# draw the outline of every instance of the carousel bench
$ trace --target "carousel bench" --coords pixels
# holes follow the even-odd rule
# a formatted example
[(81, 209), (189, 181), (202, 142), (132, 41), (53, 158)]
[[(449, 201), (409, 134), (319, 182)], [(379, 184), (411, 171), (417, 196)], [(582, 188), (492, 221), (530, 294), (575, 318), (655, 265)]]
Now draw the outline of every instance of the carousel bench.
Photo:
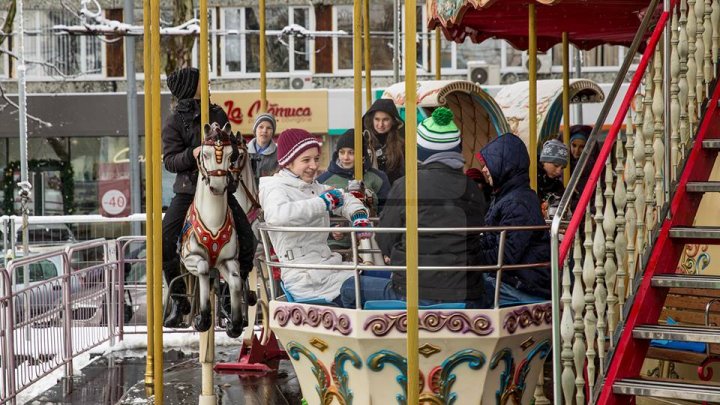
[[(406, 310), (407, 306), (405, 301), (397, 300), (371, 300), (365, 302), (363, 309), (368, 310)], [(428, 305), (419, 305), (420, 310), (437, 310), (444, 309), (442, 310), (453, 309), (465, 309), (466, 307), (465, 303), (459, 302), (461, 303), (443, 303)]]
[[(692, 326), (709, 326), (720, 325), (720, 312), (707, 306), (713, 300), (720, 299), (720, 291), (704, 289), (682, 288), (671, 288), (668, 293), (661, 317), (670, 324), (678, 324)], [(720, 344), (707, 344), (703, 343), (653, 340), (647, 354), (647, 358), (677, 362), (699, 366), (698, 373), (701, 380), (706, 373), (706, 367), (711, 363), (720, 362)], [(709, 314), (709, 322), (706, 323), (706, 318)]]
[(334, 303), (321, 298), (299, 299), (295, 299), (293, 295), (286, 289), (283, 282), (280, 282), (280, 286), (284, 294), (286, 301), (292, 303), (328, 306), (336, 307), (338, 306)]

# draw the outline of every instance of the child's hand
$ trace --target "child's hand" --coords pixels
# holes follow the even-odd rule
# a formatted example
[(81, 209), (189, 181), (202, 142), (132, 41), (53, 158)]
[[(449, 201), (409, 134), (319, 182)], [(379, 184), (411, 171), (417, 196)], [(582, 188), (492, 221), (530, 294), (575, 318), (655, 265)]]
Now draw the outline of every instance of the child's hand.
[[(356, 213), (352, 216), (353, 221), (352, 226), (354, 227), (367, 228), (371, 228), (372, 225), (368, 218), (366, 213), (364, 211), (360, 211)], [(372, 236), (372, 232), (359, 232), (357, 234), (359, 239), (368, 239)]]
[(320, 198), (324, 201), (327, 211), (332, 211), (337, 208), (342, 207), (344, 203), (344, 199), (343, 195), (341, 191), (336, 189), (333, 189), (326, 191), (318, 196)]

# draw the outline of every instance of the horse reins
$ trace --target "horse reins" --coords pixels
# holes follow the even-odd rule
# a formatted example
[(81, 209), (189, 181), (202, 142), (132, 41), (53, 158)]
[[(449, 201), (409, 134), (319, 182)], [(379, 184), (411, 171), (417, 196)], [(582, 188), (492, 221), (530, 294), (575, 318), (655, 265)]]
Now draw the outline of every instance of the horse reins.
[(251, 204), (251, 209), (257, 209), (261, 208), (260, 204), (255, 196), (249, 189), (246, 185), (242, 176), (242, 172), (247, 164), (249, 159), (248, 158), (249, 154), (247, 146), (244, 141), (242, 143), (238, 141), (238, 150), (241, 150), (245, 153), (242, 154), (242, 162), (237, 169), (233, 169), (231, 170), (238, 173), (238, 180)]
[[(232, 146), (232, 142), (226, 135), (223, 139), (217, 139), (209, 138), (201, 142), (201, 146), (213, 146), (215, 159), (216, 163), (221, 164), (223, 157), (223, 148), (226, 146)], [(205, 160), (204, 155), (201, 150), (200, 157), (200, 170), (203, 180), (207, 181), (208, 177), (224, 177), (229, 175), (230, 171), (228, 170), (217, 169), (208, 171), (205, 165)]]

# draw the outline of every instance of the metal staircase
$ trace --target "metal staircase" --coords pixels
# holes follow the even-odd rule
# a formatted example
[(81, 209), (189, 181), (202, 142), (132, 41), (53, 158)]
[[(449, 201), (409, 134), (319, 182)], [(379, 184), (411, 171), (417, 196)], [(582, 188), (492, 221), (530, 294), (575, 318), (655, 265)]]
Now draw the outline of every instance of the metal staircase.
[(714, 86), (706, 111), (699, 125), (694, 144), (675, 188), (675, 193), (670, 204), (669, 218), (663, 221), (629, 313), (609, 364), (597, 404), (623, 404), (632, 403), (635, 396), (701, 401), (720, 402), (720, 385), (709, 382), (645, 378), (639, 377), (651, 339), (661, 339), (685, 342), (720, 343), (720, 327), (677, 325), (662, 325), (658, 323), (669, 288), (720, 289), (720, 276), (710, 276), (675, 274), (677, 264), (686, 244), (696, 243), (720, 245), (720, 209), (718, 217), (712, 219), (718, 226), (692, 226), (703, 194), (720, 192), (720, 181), (708, 181), (720, 147), (720, 86)]

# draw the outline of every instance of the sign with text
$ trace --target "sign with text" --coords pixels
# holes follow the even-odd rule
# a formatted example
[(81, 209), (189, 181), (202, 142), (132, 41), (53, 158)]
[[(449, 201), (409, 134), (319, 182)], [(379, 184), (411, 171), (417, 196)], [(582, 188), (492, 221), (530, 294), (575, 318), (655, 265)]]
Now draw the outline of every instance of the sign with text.
[(98, 172), (98, 197), (100, 204), (100, 214), (109, 217), (129, 216), (130, 212), (130, 190), (129, 163), (125, 162), (123, 163), (99, 163)]
[[(277, 124), (276, 135), (286, 128), (301, 128), (313, 133), (328, 133), (328, 95), (327, 90), (298, 90), (296, 91), (267, 91), (268, 107), (267, 112), (275, 116)], [(251, 135), (252, 127), (261, 110), (260, 91), (239, 91), (237, 92), (212, 92), (211, 101), (224, 109), (235, 132), (239, 131), (244, 135)]]

